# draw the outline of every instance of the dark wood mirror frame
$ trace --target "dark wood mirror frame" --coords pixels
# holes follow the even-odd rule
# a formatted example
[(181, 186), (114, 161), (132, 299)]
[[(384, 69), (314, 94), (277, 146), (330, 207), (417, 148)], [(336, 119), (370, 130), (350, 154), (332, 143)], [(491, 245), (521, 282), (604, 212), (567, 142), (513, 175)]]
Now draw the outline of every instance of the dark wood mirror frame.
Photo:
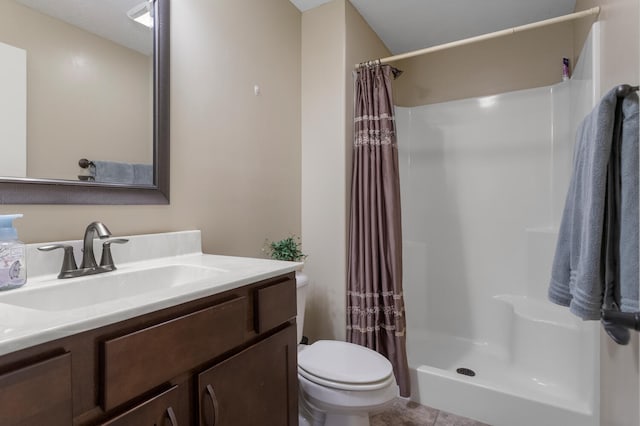
[(169, 115), (170, 111), (169, 98), (169, 57), (169, 20), (169, 0), (154, 0), (155, 19), (154, 28), (154, 81), (153, 128), (154, 186), (134, 186), (118, 184), (101, 184), (67, 180), (23, 178), (0, 178), (0, 204), (83, 204), (106, 205), (152, 204), (169, 204), (169, 166), (170, 162)]

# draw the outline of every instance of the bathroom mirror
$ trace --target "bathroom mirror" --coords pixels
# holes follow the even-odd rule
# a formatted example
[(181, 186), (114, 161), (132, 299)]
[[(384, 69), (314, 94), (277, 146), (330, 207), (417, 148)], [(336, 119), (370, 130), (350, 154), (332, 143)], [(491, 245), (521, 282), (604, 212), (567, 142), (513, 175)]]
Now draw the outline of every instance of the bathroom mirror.
[[(0, 0), (0, 90), (17, 96), (0, 104), (0, 144), (10, 139), (11, 145), (0, 146), (6, 163), (0, 162), (0, 204), (167, 204), (169, 200), (169, 0), (106, 0), (86, 3), (75, 0)], [(99, 167), (80, 167), (81, 159), (100, 165), (144, 165), (147, 181), (95, 181)], [(145, 18), (153, 18), (146, 26), (136, 21)], [(64, 45), (51, 45), (60, 40), (67, 41)], [(35, 32), (25, 35), (26, 27)], [(106, 24), (98, 29), (97, 21)]]

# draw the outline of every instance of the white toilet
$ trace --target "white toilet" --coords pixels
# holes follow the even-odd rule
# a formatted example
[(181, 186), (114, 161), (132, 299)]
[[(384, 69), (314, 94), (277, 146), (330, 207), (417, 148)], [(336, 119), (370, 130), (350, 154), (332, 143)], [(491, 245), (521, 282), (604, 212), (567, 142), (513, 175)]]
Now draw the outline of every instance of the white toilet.
[[(321, 340), (307, 346), (298, 345), (299, 413), (299, 426), (369, 426), (369, 413), (381, 409), (399, 395), (391, 364), (385, 357), (374, 351), (362, 346), (340, 341)], [(297, 320), (298, 342), (302, 337), (308, 278), (303, 274), (297, 274), (297, 299), (298, 313)]]

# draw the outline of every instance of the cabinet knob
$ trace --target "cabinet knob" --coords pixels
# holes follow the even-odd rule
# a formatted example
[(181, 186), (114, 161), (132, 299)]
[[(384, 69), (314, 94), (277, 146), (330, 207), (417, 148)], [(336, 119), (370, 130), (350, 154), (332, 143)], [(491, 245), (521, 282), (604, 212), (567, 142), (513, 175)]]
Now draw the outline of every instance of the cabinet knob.
[(169, 406), (166, 411), (165, 424), (167, 419), (169, 420), (170, 424), (170, 426), (178, 426), (177, 418), (176, 417), (173, 408)]
[(209, 400), (211, 409), (211, 421), (209, 421), (207, 414), (208, 410), (204, 410), (203, 413), (204, 421), (207, 426), (215, 426), (218, 420), (219, 414), (219, 408), (217, 398), (214, 391), (212, 386), (209, 383), (206, 387), (206, 391), (207, 399)]

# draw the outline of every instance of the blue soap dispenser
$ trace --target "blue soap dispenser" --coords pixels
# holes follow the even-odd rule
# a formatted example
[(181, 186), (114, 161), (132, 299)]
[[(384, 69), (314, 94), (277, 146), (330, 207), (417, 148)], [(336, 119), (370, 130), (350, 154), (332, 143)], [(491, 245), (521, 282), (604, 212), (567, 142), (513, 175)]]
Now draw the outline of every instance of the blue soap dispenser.
[(21, 218), (23, 214), (14, 214), (12, 215), (0, 215), (0, 290), (5, 290), (19, 287), (25, 284), (27, 279), (26, 262), (26, 248), (24, 243), (18, 240), (17, 231), (13, 226), (13, 220), (17, 218)]

